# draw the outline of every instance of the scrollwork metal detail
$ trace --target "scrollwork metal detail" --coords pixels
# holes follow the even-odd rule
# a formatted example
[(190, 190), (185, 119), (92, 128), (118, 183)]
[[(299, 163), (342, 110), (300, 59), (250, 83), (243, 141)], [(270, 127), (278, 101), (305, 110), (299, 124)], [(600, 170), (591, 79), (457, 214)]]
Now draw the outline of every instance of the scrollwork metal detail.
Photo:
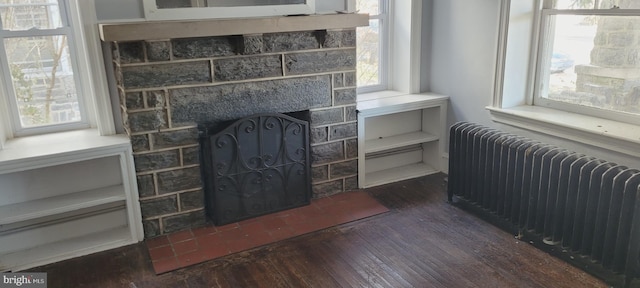
[[(213, 145), (212, 149), (206, 151), (202, 161), (211, 161), (202, 167), (210, 167), (215, 171), (204, 171), (207, 214), (212, 217), (216, 226), (252, 217), (309, 204), (311, 196), (309, 150), (309, 127), (308, 122), (281, 114), (259, 114), (239, 120), (219, 132), (208, 136)], [(213, 186), (210, 190), (207, 186)]]

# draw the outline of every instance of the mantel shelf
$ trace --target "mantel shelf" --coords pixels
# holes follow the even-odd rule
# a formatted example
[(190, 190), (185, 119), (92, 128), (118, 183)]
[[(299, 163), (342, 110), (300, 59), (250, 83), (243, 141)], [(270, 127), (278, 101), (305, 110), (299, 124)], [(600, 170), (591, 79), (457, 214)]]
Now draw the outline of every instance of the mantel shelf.
[(325, 15), (284, 16), (272, 17), (192, 20), (176, 21), (148, 21), (125, 23), (110, 23), (100, 24), (100, 35), (102, 40), (106, 42), (119, 41), (154, 40), (231, 35), (240, 35), (283, 32), (305, 31), (310, 30), (335, 29), (353, 28), (363, 26), (368, 26), (369, 14), (330, 14)]

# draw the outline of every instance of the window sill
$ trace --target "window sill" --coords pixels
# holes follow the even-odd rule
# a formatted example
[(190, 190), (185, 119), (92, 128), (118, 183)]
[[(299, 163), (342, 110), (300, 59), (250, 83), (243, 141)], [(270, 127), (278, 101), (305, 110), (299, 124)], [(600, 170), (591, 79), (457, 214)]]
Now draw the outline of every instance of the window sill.
[(486, 107), (491, 113), (493, 121), (500, 123), (554, 136), (637, 157), (640, 157), (640, 150), (637, 148), (640, 143), (640, 126), (572, 113), (536, 106), (516, 106), (518, 107), (506, 108)]
[(123, 148), (130, 149), (129, 138), (124, 135), (100, 136), (98, 129), (85, 129), (81, 130), (15, 138), (7, 140), (4, 144), (4, 148), (0, 150), (0, 172), (5, 173), (13, 172), (28, 169), (72, 162), (79, 158), (85, 158), (89, 159), (95, 155), (102, 155), (115, 151), (122, 151)]

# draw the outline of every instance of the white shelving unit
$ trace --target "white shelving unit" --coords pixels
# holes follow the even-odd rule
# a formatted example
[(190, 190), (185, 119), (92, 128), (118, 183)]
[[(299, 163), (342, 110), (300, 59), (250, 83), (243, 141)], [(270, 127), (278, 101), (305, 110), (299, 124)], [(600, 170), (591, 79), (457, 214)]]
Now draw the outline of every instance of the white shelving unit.
[(404, 94), (396, 92), (382, 92), (363, 96), (359, 96), (357, 107), (358, 112), (359, 154), (359, 186), (363, 188), (375, 186), (432, 174), (443, 170), (443, 159), (445, 142), (442, 138), (446, 133), (446, 114), (448, 97), (431, 93), (411, 94)]
[(131, 146), (126, 136), (99, 136), (95, 129), (20, 138), (9, 140), (0, 152), (0, 271), (17, 271), (138, 242), (143, 239), (140, 210), (138, 200)]

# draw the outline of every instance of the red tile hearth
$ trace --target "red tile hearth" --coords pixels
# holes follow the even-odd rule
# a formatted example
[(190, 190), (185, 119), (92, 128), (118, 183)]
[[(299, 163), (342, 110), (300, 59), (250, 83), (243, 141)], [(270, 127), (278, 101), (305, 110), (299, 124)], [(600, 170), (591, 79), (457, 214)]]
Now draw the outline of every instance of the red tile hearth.
[(155, 272), (159, 274), (235, 253), (326, 228), (390, 211), (363, 191), (352, 191), (318, 199), (312, 200), (311, 205), (287, 210), (222, 226), (210, 226), (182, 231), (146, 240), (147, 247)]

